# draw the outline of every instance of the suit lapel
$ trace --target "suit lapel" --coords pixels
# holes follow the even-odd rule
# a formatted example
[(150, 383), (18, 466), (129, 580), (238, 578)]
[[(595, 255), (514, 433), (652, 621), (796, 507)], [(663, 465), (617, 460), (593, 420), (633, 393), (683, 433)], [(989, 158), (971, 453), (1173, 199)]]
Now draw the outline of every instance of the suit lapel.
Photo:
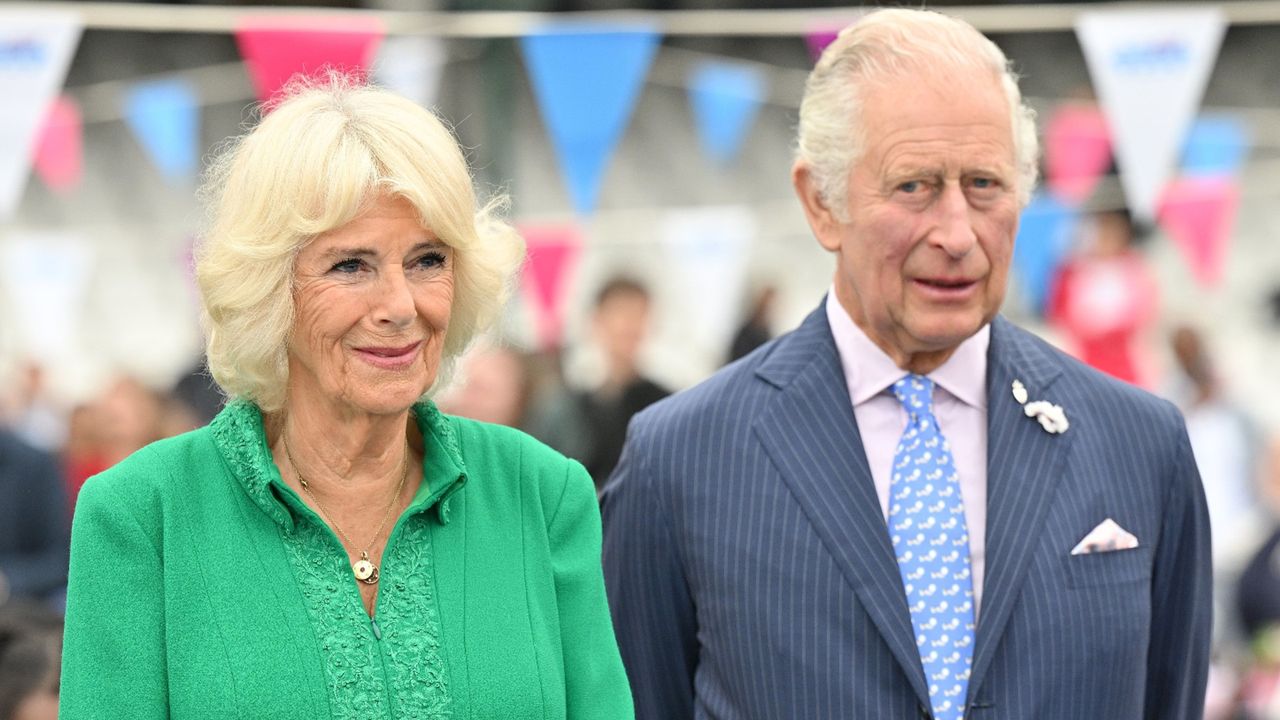
[(853, 412), (838, 355), (822, 305), (790, 336), (783, 340), (757, 371), (757, 376), (781, 390), (773, 406), (754, 425), (755, 432), (817, 532), (882, 635), (922, 702), (930, 702), (899, 572)]
[[(981, 612), (977, 629), (974, 663), (970, 686), (970, 700), (978, 691), (997, 648), (1025, 575), (1048, 507), (1063, 472), (1073, 436), (1071, 432), (1055, 435), (1045, 432), (1036, 420), (1027, 417), (1010, 390), (1015, 378), (1025, 384), (1029, 399), (1063, 403), (1049, 389), (1061, 372), (1056, 359), (1034, 341), (1031, 336), (998, 316), (993, 322), (988, 367), (988, 503), (986, 521), (986, 568)], [(1071, 407), (1064, 406), (1070, 420)]]

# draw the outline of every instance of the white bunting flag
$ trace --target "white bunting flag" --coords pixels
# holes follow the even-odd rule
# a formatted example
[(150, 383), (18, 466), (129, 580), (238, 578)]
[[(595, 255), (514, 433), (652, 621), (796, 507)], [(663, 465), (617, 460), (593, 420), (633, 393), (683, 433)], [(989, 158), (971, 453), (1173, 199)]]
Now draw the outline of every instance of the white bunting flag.
[(440, 78), (447, 59), (445, 47), (440, 38), (427, 36), (397, 36), (386, 38), (381, 44), (373, 66), (374, 77), (379, 83), (427, 108), (433, 108), (437, 102)]
[(719, 361), (725, 356), (734, 333), (743, 320), (750, 251), (758, 232), (758, 222), (752, 210), (745, 206), (711, 206), (668, 211), (662, 222), (662, 234), (679, 289), (683, 324), (689, 332), (688, 342), (698, 346), (698, 350)]
[(1120, 176), (1130, 209), (1137, 220), (1154, 220), (1159, 197), (1174, 170), (1188, 132), (1199, 107), (1225, 31), (1226, 21), (1220, 9), (1183, 7), (1165, 9), (1150, 8), (1083, 12), (1077, 20), (1076, 29), (1095, 88), (1111, 129)]
[(71, 359), (80, 348), (78, 343), (83, 334), (82, 318), (85, 314), (94, 256), (93, 249), (85, 237), (73, 232), (43, 231), (17, 234), (0, 243), (0, 298), (7, 299), (15, 314), (18, 343), (24, 354), (52, 362)]
[(12, 217), (26, 184), (35, 150), (38, 132), (54, 99), (59, 95), (75, 48), (81, 32), (81, 23), (76, 15), (55, 10), (43, 10), (38, 13), (18, 10), (0, 10), (0, 96), (3, 100), (4, 111), (0, 113), (0, 223)]

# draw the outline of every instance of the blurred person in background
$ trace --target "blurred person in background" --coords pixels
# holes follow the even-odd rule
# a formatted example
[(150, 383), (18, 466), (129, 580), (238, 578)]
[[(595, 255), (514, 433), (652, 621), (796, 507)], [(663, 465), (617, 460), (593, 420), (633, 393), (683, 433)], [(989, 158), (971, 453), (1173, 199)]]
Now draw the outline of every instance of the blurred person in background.
[(523, 356), (517, 351), (504, 345), (485, 345), (472, 348), (460, 361), (456, 384), (438, 396), (437, 405), (442, 412), (488, 423), (523, 429), (526, 411), (529, 401), (530, 381)]
[(729, 351), (728, 362), (732, 362), (747, 355), (758, 347), (768, 342), (773, 336), (771, 325), (771, 318), (777, 294), (776, 288), (767, 285), (757, 293), (745, 321), (734, 334)]
[(161, 420), (165, 415), (165, 400), (134, 377), (120, 376), (110, 381), (104, 391), (88, 402), (75, 408), (70, 417), (67, 441), (63, 454), (68, 495), (73, 509), (83, 485), (88, 478), (115, 465), (143, 447), (166, 436)]
[(478, 208), (466, 161), (452, 135), (432, 113), (401, 97), (340, 76), (293, 84), (265, 118), (215, 163), (205, 188), (213, 219), (196, 256), (211, 373), (231, 401), (206, 428), (149, 446), (84, 485), (74, 518), (62, 684), (62, 718), (200, 718), (230, 716), (343, 719), (477, 717), (607, 720), (632, 717), (631, 698), (610, 623), (601, 574), (599, 512), (591, 479), (582, 467), (514, 429), (443, 415), (427, 397), (470, 343), (497, 318), (523, 257), (523, 241), (489, 206)]
[(622, 460), (603, 494), (606, 580), (618, 635), (641, 720), (821, 718), (975, 720), (1199, 720), (1203, 712), (1211, 625), (1211, 574), (1208, 514), (1182, 419), (1174, 405), (1086, 366), (1000, 316), (1019, 219), (1035, 183), (1037, 144), (1034, 120), (1000, 49), (966, 22), (929, 11), (886, 9), (866, 13), (827, 47), (809, 77), (801, 107), (793, 185), (816, 240), (834, 255), (832, 289), (801, 325), (697, 386), (652, 406), (632, 421)]
[(7, 424), (27, 443), (48, 452), (58, 452), (65, 442), (67, 433), (67, 412), (50, 395), (44, 368), (36, 361), (28, 361), (19, 368), (17, 380), (8, 387), (16, 389), (7, 400), (4, 414)]
[(1123, 209), (1099, 212), (1094, 215), (1078, 253), (1061, 266), (1051, 285), (1046, 313), (1050, 323), (1063, 332), (1077, 356), (1087, 364), (1119, 379), (1148, 388), (1154, 382), (1150, 359), (1145, 353), (1142, 341), (1157, 313), (1158, 299), (1157, 283), (1145, 256), (1133, 246), (1135, 230), (1129, 211)]
[(563, 354), (560, 348), (552, 348), (525, 356), (529, 387), (529, 399), (522, 427), (532, 435), (568, 457), (582, 458), (587, 456), (591, 435), (587, 432), (578, 394), (571, 390), (565, 380), (563, 368)]
[(62, 606), (67, 578), (68, 526), (69, 515), (62, 475), (53, 455), (27, 444), (15, 434), (0, 427), (0, 605), (6, 597), (42, 602), (60, 610)]
[(69, 415), (67, 440), (62, 453), (62, 462), (70, 509), (73, 510), (80, 490), (87, 479), (111, 467), (106, 461), (102, 438), (104, 431), (95, 403), (91, 401), (75, 405)]
[(182, 402), (192, 415), (198, 424), (208, 424), (222, 408), (225, 399), (209, 372), (205, 358), (201, 357), (200, 361), (180, 378), (173, 389), (172, 395)]
[(57, 720), (59, 707), (59, 683), (61, 656), (61, 616), (41, 606), (22, 603), (11, 603), (6, 605), (0, 604), (0, 720)]
[(583, 429), (586, 433), (584, 454), (581, 459), (600, 488), (618, 463), (631, 417), (651, 404), (670, 395), (670, 390), (643, 375), (639, 367), (641, 351), (649, 332), (651, 298), (648, 289), (638, 281), (625, 277), (615, 277), (605, 282), (597, 293), (591, 320), (591, 336), (604, 355), (604, 379), (594, 388), (578, 395)]
[(561, 378), (554, 353), (531, 355), (504, 345), (483, 345), (470, 350), (460, 363), (457, 382), (437, 397), (437, 403), (442, 412), (472, 419), (521, 429), (556, 450), (569, 457), (580, 457), (586, 452), (588, 437), (577, 398), (567, 389)]
[(1196, 465), (1203, 482), (1210, 519), (1214, 568), (1214, 654), (1207, 693), (1206, 720), (1220, 720), (1230, 717), (1230, 702), (1238, 682), (1242, 655), (1246, 655), (1251, 635), (1238, 621), (1236, 594), (1244, 565), (1265, 536), (1266, 518), (1256, 487), (1259, 476), (1256, 460), (1257, 441), (1253, 424), (1245, 413), (1231, 401), (1221, 381), (1203, 335), (1192, 326), (1177, 326), (1170, 336), (1170, 345), (1178, 368), (1171, 394), (1183, 411)]
[(1269, 536), (1258, 547), (1239, 574), (1235, 590), (1235, 618), (1245, 637), (1248, 651), (1241, 672), (1238, 717), (1247, 720), (1280, 720), (1280, 435), (1272, 439), (1261, 462), (1259, 496), (1267, 513), (1271, 528)]
[(1183, 412), (1196, 461), (1204, 487), (1211, 521), (1215, 572), (1220, 582), (1234, 583), (1236, 574), (1264, 534), (1264, 518), (1255, 487), (1259, 473), (1256, 461), (1258, 440), (1253, 421), (1227, 395), (1202, 334), (1194, 328), (1185, 325), (1175, 328), (1169, 339), (1177, 367), (1177, 384), (1172, 393)]
[(99, 447), (103, 461), (109, 468), (122, 461), (141, 448), (163, 437), (161, 423), (164, 412), (164, 399), (136, 378), (125, 376), (116, 379), (95, 402), (96, 420), (102, 426), (98, 437)]

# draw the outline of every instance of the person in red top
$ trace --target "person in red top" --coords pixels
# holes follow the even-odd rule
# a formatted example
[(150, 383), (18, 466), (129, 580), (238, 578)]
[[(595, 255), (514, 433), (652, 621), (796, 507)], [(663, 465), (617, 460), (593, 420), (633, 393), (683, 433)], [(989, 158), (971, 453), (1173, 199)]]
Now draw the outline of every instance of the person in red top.
[(1073, 342), (1076, 355), (1089, 365), (1122, 380), (1149, 388), (1152, 378), (1138, 341), (1155, 316), (1157, 307), (1157, 285), (1145, 257), (1133, 247), (1134, 227), (1127, 210), (1113, 210), (1096, 213), (1092, 233), (1081, 254), (1067, 261), (1060, 269), (1051, 288), (1047, 310), (1047, 319)]

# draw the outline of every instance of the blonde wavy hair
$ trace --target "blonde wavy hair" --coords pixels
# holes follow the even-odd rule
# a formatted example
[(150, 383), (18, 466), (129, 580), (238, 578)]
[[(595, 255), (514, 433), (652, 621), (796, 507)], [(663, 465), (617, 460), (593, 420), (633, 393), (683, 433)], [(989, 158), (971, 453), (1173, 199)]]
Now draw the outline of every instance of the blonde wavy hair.
[(433, 113), (391, 92), (367, 84), (363, 79), (332, 73), (318, 80), (297, 80), (287, 87), (279, 101), (262, 107), (265, 117), (248, 134), (232, 139), (208, 169), (200, 194), (206, 210), (205, 230), (196, 250), (196, 275), (202, 300), (208, 365), (213, 378), (228, 396), (253, 400), (265, 413), (282, 410), (288, 379), (287, 343), (294, 324), (293, 280), (297, 253), (317, 236), (351, 222), (378, 196), (399, 196), (419, 211), (423, 225), (454, 249), (454, 297), (439, 372), (429, 392), (446, 384), (456, 361), (474, 338), (488, 329), (497, 318), (509, 296), (525, 252), (524, 240), (496, 214), (506, 206), (503, 197), (479, 206), (468, 166), (456, 139)]
[(991, 41), (966, 22), (932, 11), (904, 9), (874, 10), (843, 30), (824, 52), (808, 78), (799, 114), (796, 160), (810, 168), (823, 200), (840, 220), (847, 220), (847, 191), (849, 174), (864, 150), (866, 129), (861, 126), (860, 92), (876, 84), (898, 80), (903, 70), (930, 72), (934, 68), (951, 69), (960, 68), (989, 73), (999, 80), (1009, 105), (1015, 153), (1018, 200), (1025, 207), (1037, 179), (1039, 150), (1034, 111), (1023, 104), (1017, 80), (1004, 53)]

